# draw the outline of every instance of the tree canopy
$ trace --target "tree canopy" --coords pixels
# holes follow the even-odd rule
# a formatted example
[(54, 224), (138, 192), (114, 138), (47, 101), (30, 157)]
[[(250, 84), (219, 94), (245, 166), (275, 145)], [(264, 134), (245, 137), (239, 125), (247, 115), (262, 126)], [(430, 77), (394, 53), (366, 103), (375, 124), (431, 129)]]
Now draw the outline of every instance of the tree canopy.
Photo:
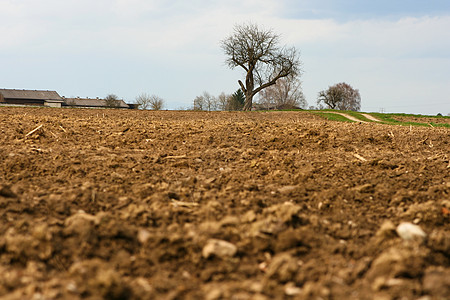
[(349, 110), (358, 111), (360, 110), (361, 100), (360, 94), (358, 89), (354, 89), (347, 83), (344, 82), (331, 86), (326, 90), (319, 92), (317, 103), (319, 105), (323, 102), (328, 108), (340, 110)]
[(114, 94), (108, 94), (105, 99), (105, 106), (109, 108), (117, 108), (121, 105), (120, 104), (119, 100), (120, 101), (118, 96)]
[(275, 84), (278, 79), (290, 76), (296, 76), (301, 73), (299, 57), (297, 50), (293, 47), (280, 47), (280, 36), (272, 31), (261, 28), (254, 24), (244, 24), (242, 25), (235, 25), (233, 34), (221, 41), (222, 47), (227, 57), (226, 62), (230, 68), (240, 67), (246, 72), (244, 84), (240, 79), (238, 82), (245, 96), (244, 110), (251, 110), (254, 96), (263, 89)]
[(161, 110), (164, 106), (165, 100), (160, 97), (156, 95), (149, 95), (145, 93), (143, 93), (136, 97), (136, 103), (140, 109), (145, 110), (149, 109), (154, 110)]
[(265, 89), (260, 92), (260, 96), (259, 103), (267, 109), (292, 109), (299, 108), (304, 109), (307, 107), (307, 103), (303, 93), (302, 88), (301, 81), (296, 77), (284, 77), (286, 78), (281, 78), (273, 85)]

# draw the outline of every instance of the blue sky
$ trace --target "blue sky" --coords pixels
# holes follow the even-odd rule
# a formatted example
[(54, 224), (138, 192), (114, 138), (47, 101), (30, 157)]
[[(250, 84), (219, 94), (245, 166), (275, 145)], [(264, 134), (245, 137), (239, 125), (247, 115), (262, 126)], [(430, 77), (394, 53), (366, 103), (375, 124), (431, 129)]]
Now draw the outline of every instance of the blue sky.
[(231, 33), (234, 23), (253, 22), (280, 33), (284, 44), (294, 46), (300, 51), (304, 70), (302, 78), (304, 91), (309, 105), (315, 105), (318, 92), (340, 82), (347, 82), (360, 91), (362, 99), (362, 110), (431, 114), (450, 114), (450, 1), (380, 1), (284, 0), (174, 1), (152, 0), (40, 0), (0, 0), (0, 68), (0, 88), (47, 89), (59, 91), (61, 96), (102, 97), (112, 92), (130, 103), (141, 93), (155, 94), (165, 99), (169, 109), (187, 108), (192, 105), (192, 100), (204, 91), (217, 95), (222, 92), (233, 93), (238, 87), (237, 80), (243, 76), (241, 70), (228, 70), (219, 42)]

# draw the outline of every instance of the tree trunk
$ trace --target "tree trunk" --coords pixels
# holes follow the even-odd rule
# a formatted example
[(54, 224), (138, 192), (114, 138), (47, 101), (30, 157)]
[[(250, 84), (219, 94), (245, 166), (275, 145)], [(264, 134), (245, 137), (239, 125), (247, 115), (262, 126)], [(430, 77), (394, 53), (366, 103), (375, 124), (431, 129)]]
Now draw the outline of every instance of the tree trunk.
[(253, 95), (252, 93), (248, 93), (244, 96), (246, 96), (245, 103), (243, 109), (245, 111), (251, 111), (252, 109), (252, 105)]
[(253, 72), (253, 67), (249, 67), (249, 71), (250, 70), (247, 74), (246, 79), (245, 93), (245, 97), (246, 97), (244, 106), (243, 110), (246, 111), (251, 111), (252, 107), (252, 102), (254, 94), (255, 96), (254, 89), (254, 80), (252, 70)]

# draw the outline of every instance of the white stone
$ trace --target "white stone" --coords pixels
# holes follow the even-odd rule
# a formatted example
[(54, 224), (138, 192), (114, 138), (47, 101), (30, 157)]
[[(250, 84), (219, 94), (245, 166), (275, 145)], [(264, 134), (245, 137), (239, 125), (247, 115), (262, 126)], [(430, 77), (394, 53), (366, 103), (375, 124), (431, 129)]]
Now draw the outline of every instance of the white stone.
[(138, 232), (137, 238), (138, 240), (141, 244), (145, 244), (151, 236), (151, 233), (148, 231), (144, 229), (140, 229)]
[(237, 251), (237, 247), (233, 244), (223, 240), (213, 239), (209, 239), (211, 240), (208, 240), (202, 251), (202, 253), (203, 257), (208, 258), (214, 255), (214, 256), (223, 257), (231, 257), (235, 255)]
[(397, 233), (402, 239), (407, 240), (417, 240), (422, 241), (427, 237), (426, 233), (422, 230), (420, 226), (413, 224), (409, 222), (404, 222), (397, 226), (396, 231)]
[(284, 289), (286, 295), (289, 296), (296, 296), (302, 293), (302, 289), (296, 286), (295, 285), (295, 284), (291, 282), (287, 284), (286, 285)]

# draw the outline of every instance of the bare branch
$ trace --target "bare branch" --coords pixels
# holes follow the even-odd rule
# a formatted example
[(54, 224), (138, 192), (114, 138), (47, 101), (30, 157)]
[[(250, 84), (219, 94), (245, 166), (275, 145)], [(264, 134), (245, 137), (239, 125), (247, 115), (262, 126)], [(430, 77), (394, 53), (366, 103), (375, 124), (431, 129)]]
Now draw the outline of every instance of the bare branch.
[(301, 81), (296, 77), (287, 76), (283, 78), (278, 79), (275, 84), (265, 89), (260, 92), (260, 96), (259, 103), (264, 106), (265, 109), (284, 109), (301, 108), (303, 109), (307, 107), (307, 103), (303, 94), (301, 86)]
[(238, 82), (246, 97), (245, 110), (251, 109), (253, 97), (259, 92), (264, 89), (275, 84), (278, 79), (290, 76), (301, 75), (299, 56), (295, 48), (279, 47), (280, 37), (271, 30), (261, 28), (254, 24), (244, 24), (234, 26), (234, 33), (221, 42), (222, 48), (227, 56), (226, 62), (230, 68), (240, 67), (246, 72), (245, 85), (240, 79)]
[(160, 97), (155, 95), (151, 95), (151, 96), (145, 93), (143, 93), (137, 97), (136, 98), (136, 103), (138, 104), (139, 108), (144, 110), (148, 109), (155, 110), (161, 110), (164, 106), (164, 101), (165, 100)]

